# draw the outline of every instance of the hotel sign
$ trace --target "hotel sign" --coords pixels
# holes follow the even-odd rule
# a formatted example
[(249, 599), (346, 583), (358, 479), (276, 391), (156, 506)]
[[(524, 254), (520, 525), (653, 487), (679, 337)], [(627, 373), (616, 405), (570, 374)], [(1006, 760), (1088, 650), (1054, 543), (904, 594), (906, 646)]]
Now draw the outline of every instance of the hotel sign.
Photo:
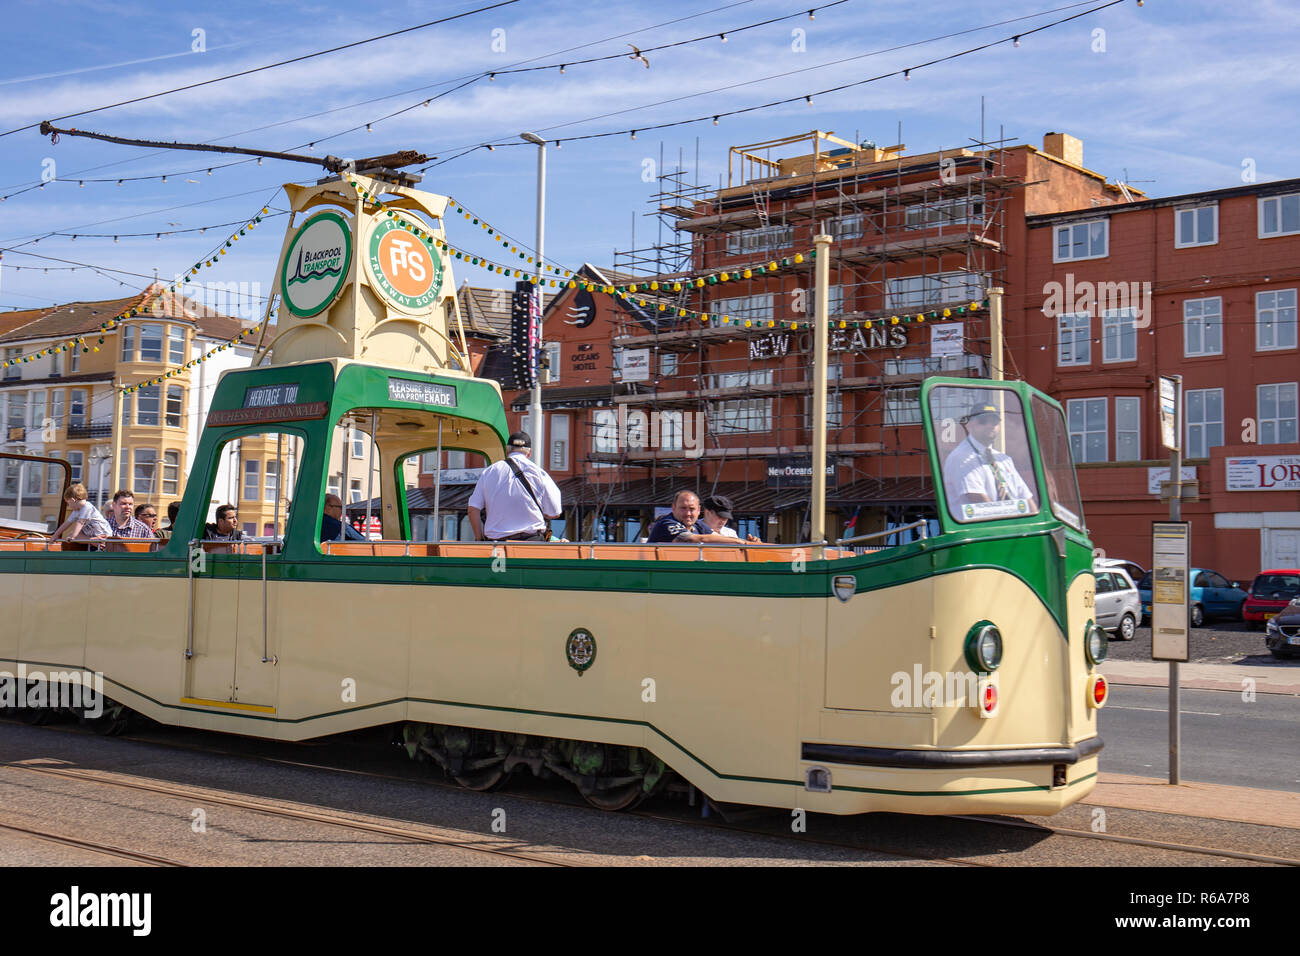
[(1242, 458), (1225, 458), (1226, 490), (1231, 491), (1300, 491), (1300, 456), (1257, 456)]
[[(811, 488), (813, 475), (812, 459), (810, 455), (773, 457), (767, 459), (767, 486), (774, 488)], [(827, 488), (833, 488), (836, 484), (836, 467), (833, 459), (828, 457), (825, 468)]]
[[(908, 345), (907, 329), (902, 326), (877, 326), (872, 328), (832, 329), (829, 336), (828, 347), (831, 352), (862, 352), (883, 348), (902, 348)], [(749, 340), (749, 352), (751, 360), (780, 358), (792, 351), (804, 353), (812, 351), (813, 339), (811, 332), (796, 333), (788, 331), (768, 333), (752, 336)]]

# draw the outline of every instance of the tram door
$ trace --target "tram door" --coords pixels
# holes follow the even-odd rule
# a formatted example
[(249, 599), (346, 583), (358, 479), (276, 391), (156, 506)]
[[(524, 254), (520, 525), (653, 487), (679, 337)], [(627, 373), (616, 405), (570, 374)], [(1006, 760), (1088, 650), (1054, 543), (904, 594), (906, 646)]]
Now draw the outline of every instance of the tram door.
[(188, 662), (187, 697), (240, 711), (274, 714), (278, 687), (274, 628), (276, 591), (272, 586), (281, 559), (279, 545), (288, 521), (290, 499), (295, 488), (302, 443), (296, 436), (274, 432), (246, 435), (223, 446), (213, 497), (221, 502), (213, 529), (219, 536), (238, 531), (248, 540), (204, 542), (202, 560), (192, 555), (192, 655)]

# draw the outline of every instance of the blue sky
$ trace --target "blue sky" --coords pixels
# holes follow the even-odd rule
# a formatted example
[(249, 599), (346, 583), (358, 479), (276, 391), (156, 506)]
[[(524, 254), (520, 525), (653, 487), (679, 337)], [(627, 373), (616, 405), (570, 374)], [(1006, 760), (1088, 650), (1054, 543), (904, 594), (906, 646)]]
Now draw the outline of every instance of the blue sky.
[[(523, 129), (551, 139), (669, 122), (796, 96), (904, 68), (1018, 33), (1097, 5), (1055, 0), (845, 2), (806, 17), (811, 0), (679, 0), (601, 3), (521, 0), (454, 22), (249, 76), (55, 124), (146, 139), (221, 142), (279, 150), (362, 156), (409, 148), (445, 158), (474, 143), (514, 141)], [(1300, 5), (1274, 0), (1229, 5), (1216, 0), (1128, 0), (1085, 18), (911, 73), (793, 104), (661, 131), (574, 142), (548, 149), (547, 258), (574, 267), (584, 261), (611, 265), (615, 249), (645, 244), (658, 233), (647, 201), (659, 186), (643, 177), (682, 155), (690, 178), (703, 183), (725, 178), (728, 147), (813, 130), (892, 145), (900, 128), (909, 153), (964, 146), (979, 136), (982, 95), (986, 134), (1038, 145), (1047, 130), (1068, 132), (1083, 139), (1085, 165), (1158, 196), (1238, 185), (1246, 163), (1260, 181), (1300, 176), (1293, 154)], [(365, 6), (234, 0), (202, 10), (157, 2), (90, 3), (79, 0), (8, 0), (0, 60), (0, 130), (242, 70), (485, 5), (468, 0), (446, 5), (374, 0)], [(65, 137), (57, 146), (33, 129), (0, 138), (0, 196), (39, 182), (51, 159), (57, 180), (0, 202), (0, 246), (137, 273), (170, 276), (209, 254), (225, 232), (214, 225), (252, 216), (265, 201), (284, 209), (280, 182), (316, 180), (318, 168), (269, 161), (204, 172), (235, 157), (139, 149)], [(536, 147), (479, 149), (427, 172), (422, 188), (454, 196), (509, 234), (530, 243), (534, 234)], [(0, 269), (0, 310), (128, 295), (148, 280), (87, 270), (39, 272), (32, 269), (63, 265), (8, 252)], [(271, 287), (284, 218), (251, 234), (203, 278)], [(481, 72), (623, 52), (703, 36), (711, 39), (649, 54), (650, 68), (627, 58), (480, 80), (412, 112), (343, 136), (333, 135), (429, 97)], [(450, 239), (477, 252), (496, 252), (451, 219)], [(1013, 18), (1027, 19), (890, 52), (879, 51)], [(502, 286), (505, 281), (465, 264), (455, 280)], [(164, 174), (169, 181), (85, 183), (76, 180)], [(793, 14), (794, 18), (717, 38), (756, 21)], [(156, 231), (211, 226), (208, 232), (153, 238)], [(25, 243), (54, 231), (83, 234)], [(191, 52), (199, 29), (207, 50)]]

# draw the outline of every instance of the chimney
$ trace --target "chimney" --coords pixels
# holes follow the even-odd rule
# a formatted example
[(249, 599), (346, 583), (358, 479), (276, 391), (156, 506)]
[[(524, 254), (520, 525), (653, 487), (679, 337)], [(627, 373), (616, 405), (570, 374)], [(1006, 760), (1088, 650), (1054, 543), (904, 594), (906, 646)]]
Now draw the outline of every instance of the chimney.
[(1083, 145), (1080, 139), (1064, 133), (1049, 132), (1044, 135), (1043, 144), (1043, 152), (1056, 157), (1068, 163), (1081, 167), (1083, 166)]

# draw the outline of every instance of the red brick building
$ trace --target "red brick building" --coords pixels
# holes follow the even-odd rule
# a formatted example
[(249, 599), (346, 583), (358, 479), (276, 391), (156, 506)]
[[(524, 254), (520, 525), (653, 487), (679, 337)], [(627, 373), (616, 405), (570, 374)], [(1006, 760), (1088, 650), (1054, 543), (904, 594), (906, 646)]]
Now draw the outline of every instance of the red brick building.
[(1155, 483), (1167, 474), (1168, 455), (1159, 438), (1158, 376), (1181, 374), (1185, 395), (1184, 458), (1199, 487), (1200, 501), (1183, 505), (1183, 517), (1192, 523), (1192, 562), (1244, 583), (1263, 567), (1300, 566), (1300, 446), (1297, 434), (1297, 384), (1300, 380), (1300, 353), (1297, 349), (1297, 291), (1300, 287), (1300, 180), (1290, 180), (1029, 217), (1022, 298), (1009, 297), (1007, 346), (1012, 369), (1065, 404), (1088, 523), (1094, 542), (1112, 555), (1150, 564), (1150, 522), (1169, 517)]

